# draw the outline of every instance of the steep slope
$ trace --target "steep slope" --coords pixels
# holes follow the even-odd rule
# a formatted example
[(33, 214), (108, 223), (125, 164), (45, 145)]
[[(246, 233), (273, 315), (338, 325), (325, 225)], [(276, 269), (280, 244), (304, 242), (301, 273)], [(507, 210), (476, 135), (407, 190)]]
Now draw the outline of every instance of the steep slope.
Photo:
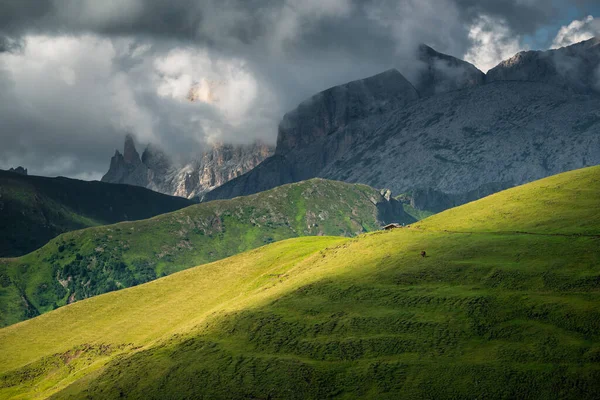
[(422, 65), (415, 82), (415, 86), (421, 97), (427, 97), (456, 90), (482, 85), (485, 81), (485, 74), (478, 69), (472, 64), (448, 55), (440, 53), (425, 44), (418, 47), (417, 59)]
[[(335, 135), (337, 131), (342, 130), (351, 122), (370, 116), (377, 115), (406, 106), (418, 99), (418, 94), (415, 88), (396, 70), (392, 69), (366, 79), (355, 81), (328, 89), (304, 101), (294, 110), (286, 114), (279, 126), (276, 154), (281, 155), (301, 149), (314, 147), (316, 143), (331, 135)], [(326, 150), (344, 152), (345, 148)], [(352, 143), (343, 143), (348, 147)], [(331, 158), (335, 155), (327, 153)], [(325, 158), (324, 163), (329, 162)]]
[[(436, 211), (479, 198), (502, 189), (573, 169), (600, 164), (600, 98), (584, 95), (574, 95), (564, 90), (540, 83), (522, 82), (497, 82), (467, 90), (449, 93), (429, 98), (414, 105), (401, 112), (392, 112), (381, 118), (366, 119), (346, 129), (359, 133), (371, 126), (375, 127), (369, 138), (354, 145), (344, 156), (321, 171), (319, 176), (352, 182), (364, 182), (374, 186), (385, 185), (397, 193), (409, 193), (415, 189), (425, 189), (441, 192), (439, 196), (432, 196), (425, 208)], [(440, 207), (434, 203), (440, 199)]]
[(139, 220), (186, 207), (195, 203), (188, 200), (164, 195), (140, 188), (96, 182), (87, 182), (64, 178), (50, 178), (0, 171), (0, 257), (11, 257), (23, 255), (41, 247), (51, 239), (62, 233), (82, 228), (130, 220)]
[[(347, 125), (342, 132), (325, 138), (314, 152), (300, 151), (292, 156), (282, 156), (269, 159), (249, 173), (207, 194), (205, 200), (241, 195), (256, 188), (260, 190), (278, 182), (269, 178), (283, 176), (288, 179), (298, 179), (299, 171), (309, 172), (325, 178), (389, 187), (394, 193), (406, 193), (413, 197), (415, 208), (438, 211), (471, 201), (503, 189), (561, 172), (583, 167), (600, 164), (600, 99), (595, 96), (573, 94), (550, 85), (528, 82), (496, 82), (466, 90), (451, 92), (424, 99), (403, 109), (363, 119)], [(331, 162), (315, 171), (313, 159), (321, 157), (320, 152), (340, 146), (348, 137), (355, 138), (349, 146)]]
[(392, 69), (371, 77), (331, 88), (304, 101), (294, 110), (285, 115), (279, 126), (276, 153), (245, 174), (204, 195), (203, 200), (223, 199), (260, 192), (287, 183), (309, 179), (318, 175), (319, 171), (345, 153), (358, 141), (369, 135), (367, 131), (359, 132), (357, 136), (348, 135), (346, 127), (369, 116), (378, 116), (395, 109), (402, 108), (416, 101), (419, 96), (415, 88), (396, 70)]
[(258, 142), (247, 145), (227, 145), (218, 143), (212, 146), (210, 150), (203, 152), (196, 161), (183, 165), (176, 164), (161, 150), (155, 146), (149, 144), (140, 157), (136, 149), (133, 136), (126, 135), (123, 155), (117, 150), (111, 160), (109, 170), (102, 178), (103, 182), (126, 184), (145, 187), (161, 193), (188, 198), (196, 197), (252, 169), (273, 153), (273, 149), (265, 144)]
[(501, 63), (487, 73), (486, 80), (489, 82), (511, 80), (521, 81), (542, 82), (568, 89), (578, 93), (600, 93), (600, 36), (568, 47), (546, 51), (524, 51)]
[[(229, 259), (195, 268), (137, 287), (93, 298), (0, 330), (0, 396), (8, 398), (17, 396), (67, 398), (371, 398), (375, 399), (420, 398), (539, 398), (594, 399), (600, 388), (600, 294), (597, 287), (600, 274), (598, 199), (600, 192), (600, 167), (593, 167), (525, 185), (426, 220), (419, 227), (364, 235), (354, 239), (302, 238), (276, 243)], [(569, 227), (587, 220), (586, 237)], [(444, 231), (454, 222), (464, 222), (462, 233)], [(575, 195), (590, 207), (570, 208)], [(537, 227), (550, 230), (553, 234), (526, 232)], [(469, 225), (469, 218), (486, 214), (493, 222), (477, 218)], [(517, 199), (519, 203), (505, 204), (507, 199)], [(511, 219), (501, 218), (510, 209)]]
[(401, 204), (392, 198), (389, 192), (376, 190), (369, 187), (315, 179), (310, 181), (284, 186), (271, 191), (244, 198), (201, 204), (147, 220), (100, 227), (68, 233), (57, 238), (41, 249), (20, 258), (0, 263), (0, 278), (4, 285), (0, 293), (0, 327), (82, 299), (146, 282), (190, 267), (220, 259), (272, 242), (297, 236), (328, 235), (350, 236), (379, 229), (387, 223), (415, 221), (403, 209)]

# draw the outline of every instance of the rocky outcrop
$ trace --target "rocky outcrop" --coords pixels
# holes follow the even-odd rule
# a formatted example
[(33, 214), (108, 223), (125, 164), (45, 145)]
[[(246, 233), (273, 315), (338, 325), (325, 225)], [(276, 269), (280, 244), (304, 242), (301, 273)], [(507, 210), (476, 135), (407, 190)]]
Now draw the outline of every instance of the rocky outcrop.
[(529, 51), (521, 52), (490, 70), (486, 78), (487, 82), (514, 80), (519, 81), (542, 82), (569, 89), (577, 93), (600, 93), (600, 36), (568, 47), (547, 51)]
[(182, 197), (191, 198), (198, 196), (250, 170), (273, 153), (273, 147), (258, 142), (248, 145), (232, 145), (216, 144), (209, 150), (204, 152), (193, 162), (182, 165), (177, 165), (161, 150), (155, 146), (149, 144), (140, 157), (136, 149), (133, 138), (129, 135), (125, 138), (124, 153), (117, 151), (112, 158), (109, 170), (102, 180), (104, 182), (127, 184), (144, 187), (158, 192)]
[(148, 183), (148, 168), (141, 160), (139, 154), (136, 149), (132, 135), (127, 135), (125, 139), (124, 150), (123, 155), (117, 150), (111, 160), (109, 171), (102, 178), (102, 182), (126, 184), (137, 186), (147, 187)]
[(19, 166), (15, 168), (11, 168), (7, 171), (27, 176), (28, 175), (28, 171), (27, 169), (22, 167), (23, 166)]
[(404, 210), (403, 204), (392, 196), (392, 192), (388, 189), (382, 189), (380, 192), (381, 197), (378, 201), (374, 202), (377, 208), (378, 220), (382, 222), (382, 225), (386, 225), (392, 223), (397, 223), (412, 222), (412, 219)]
[(427, 97), (446, 92), (482, 85), (485, 81), (485, 74), (478, 69), (474, 65), (451, 56), (440, 53), (430, 47), (422, 44), (418, 49), (417, 58), (422, 65), (416, 79), (415, 86), (421, 97)]
[[(437, 93), (436, 84), (417, 83), (423, 94), (417, 98), (400, 73), (386, 73), (387, 86), (395, 79), (406, 101), (400, 101), (397, 92), (390, 102), (385, 101), (385, 90), (378, 95), (370, 94), (354, 102), (359, 110), (354, 119), (330, 117), (329, 107), (303, 105), (284, 118), (275, 156), (266, 160), (255, 169), (206, 194), (204, 200), (222, 199), (253, 193), (291, 182), (316, 177), (362, 183), (375, 187), (388, 187), (396, 193), (410, 193), (416, 208), (438, 211), (474, 200), (506, 188), (569, 170), (600, 163), (600, 97), (585, 91), (573, 90), (574, 86), (557, 84), (548, 74), (547, 78), (507, 80), (494, 78), (494, 73), (482, 83), (481, 75), (472, 70), (455, 86), (448, 85), (446, 93)], [(581, 65), (586, 65), (598, 48), (592, 41), (577, 45), (572, 49), (561, 49), (564, 54), (581, 54)], [(365, 103), (369, 97), (395, 108), (389, 111), (372, 112), (373, 107)], [(316, 95), (313, 99), (325, 99), (326, 95)], [(435, 72), (429, 72), (431, 79), (435, 80)], [(342, 89), (328, 92), (345, 93)], [(439, 57), (432, 54), (430, 61)], [(331, 124), (342, 120), (339, 126)]]
[[(600, 163), (600, 97), (588, 95), (575, 95), (566, 90), (542, 83), (526, 82), (498, 82), (491, 84), (436, 96), (418, 102), (404, 110), (390, 113), (384, 119), (371, 117), (347, 129), (362, 131), (370, 127), (375, 131), (367, 140), (357, 144), (341, 158), (320, 171), (320, 176), (352, 182), (361, 182), (376, 187), (388, 187), (397, 193), (431, 189), (445, 194), (449, 197), (447, 205), (452, 206), (476, 199), (510, 186), (524, 183), (569, 170)], [(448, 206), (436, 202), (423, 201), (422, 208), (440, 210)]]
[[(279, 126), (276, 154), (283, 155), (301, 148), (312, 147), (317, 143), (343, 129), (352, 122), (370, 116), (382, 114), (402, 107), (415, 101), (419, 97), (415, 88), (397, 70), (393, 69), (366, 79), (355, 81), (326, 90), (304, 101), (294, 110), (286, 114)], [(344, 147), (338, 151), (345, 151)], [(347, 147), (352, 144), (347, 142)]]

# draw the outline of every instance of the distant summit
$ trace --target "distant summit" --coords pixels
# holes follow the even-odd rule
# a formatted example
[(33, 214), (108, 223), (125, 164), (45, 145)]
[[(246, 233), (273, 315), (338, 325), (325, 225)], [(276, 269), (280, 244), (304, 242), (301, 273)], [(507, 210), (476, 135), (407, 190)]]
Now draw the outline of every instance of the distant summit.
[(328, 89), (315, 95), (304, 101), (295, 109), (285, 114), (279, 126), (276, 154), (285, 154), (293, 150), (309, 147), (346, 126), (352, 122), (370, 116), (378, 115), (405, 106), (419, 98), (417, 91), (409, 81), (399, 72), (394, 68), (381, 73), (361, 80), (354, 81)]
[(423, 65), (415, 83), (415, 86), (422, 98), (450, 91), (482, 85), (485, 80), (485, 74), (473, 65), (467, 62), (445, 54), (440, 53), (426, 45), (421, 45), (418, 49), (417, 58)]
[(502, 81), (520, 81), (541, 82), (565, 88), (577, 93), (587, 94), (592, 93), (600, 93), (600, 37), (596, 37), (567, 47), (545, 51), (523, 51), (511, 58), (502, 62), (497, 66), (489, 71), (486, 78), (487, 82)]
[(253, 168), (273, 153), (273, 148), (260, 142), (244, 145), (228, 145), (217, 143), (210, 149), (204, 152), (194, 161), (185, 165), (177, 165), (159, 147), (149, 144), (141, 155), (137, 151), (133, 136), (127, 134), (125, 138), (123, 154), (116, 150), (110, 164), (109, 170), (102, 178), (103, 182), (126, 184), (144, 187), (161, 193), (188, 198), (197, 197), (248, 171)]

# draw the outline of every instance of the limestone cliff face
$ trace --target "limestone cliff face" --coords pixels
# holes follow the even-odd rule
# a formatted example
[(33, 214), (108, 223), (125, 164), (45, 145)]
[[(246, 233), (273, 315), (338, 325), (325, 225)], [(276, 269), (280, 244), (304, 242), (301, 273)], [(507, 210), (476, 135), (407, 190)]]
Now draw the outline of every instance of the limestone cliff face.
[(474, 65), (451, 56), (440, 53), (425, 44), (418, 47), (417, 59), (422, 65), (419, 73), (416, 79), (415, 86), (421, 97), (427, 97), (451, 91), (478, 86), (483, 84), (485, 80), (485, 74), (478, 69)]
[(146, 187), (148, 180), (148, 170), (147, 165), (143, 164), (135, 147), (134, 141), (132, 135), (127, 135), (125, 139), (124, 150), (123, 155), (117, 150), (111, 160), (109, 171), (102, 178), (103, 182), (127, 184), (137, 186), (141, 186)]
[[(334, 87), (317, 94), (302, 103), (294, 110), (286, 114), (279, 126), (276, 153), (281, 155), (312, 145), (341, 130), (350, 123), (368, 116), (378, 115), (404, 106), (418, 99), (418, 94), (415, 88), (396, 70), (392, 69), (369, 78)], [(353, 144), (347, 141), (346, 146)]]
[(255, 143), (248, 145), (232, 145), (216, 144), (209, 150), (201, 154), (197, 160), (182, 166), (174, 163), (163, 151), (152, 145), (148, 145), (141, 157), (137, 151), (132, 136), (127, 136), (125, 140), (124, 153), (117, 151), (112, 158), (109, 170), (102, 180), (104, 182), (128, 184), (145, 187), (158, 192), (182, 197), (191, 198), (198, 196), (250, 170), (273, 153), (273, 148), (262, 143)]
[(514, 80), (519, 81), (542, 82), (568, 89), (577, 93), (600, 93), (600, 36), (568, 47), (547, 51), (529, 51), (521, 52), (500, 64), (488, 72), (486, 79), (488, 82)]
[[(600, 99), (591, 88), (596, 75), (591, 65), (598, 51), (597, 41), (593, 40), (557, 51), (579, 61), (579, 80), (560, 81), (561, 76), (542, 66), (547, 61), (526, 62), (520, 58), (502, 64), (485, 78), (466, 63), (446, 58), (423, 48), (423, 57), (433, 68), (424, 70), (422, 77), (415, 85), (419, 90), (413, 89), (397, 71), (385, 73), (382, 86), (366, 83), (353, 86), (370, 88), (349, 93), (347, 84), (317, 95), (286, 116), (280, 126), (277, 152), (254, 169), (206, 194), (204, 200), (221, 199), (254, 193), (286, 183), (317, 177), (367, 184), (374, 187), (386, 187), (397, 193), (410, 193), (417, 208), (438, 211), (476, 199), (506, 188), (572, 169), (600, 164)], [(445, 78), (436, 71), (437, 59), (466, 72), (452, 81), (452, 74)], [(347, 118), (346, 107), (331, 107), (326, 100), (333, 98), (336, 104), (352, 104), (354, 118)], [(580, 82), (588, 82), (588, 89), (577, 89)], [(382, 82), (382, 75), (369, 79)], [(395, 90), (376, 89), (385, 86)], [(373, 102), (388, 106), (379, 108)], [(538, 54), (534, 58), (545, 59)]]
[(369, 118), (347, 128), (360, 131), (371, 128), (374, 132), (370, 139), (356, 145), (335, 163), (327, 166), (318, 174), (333, 179), (366, 183), (375, 187), (388, 187), (396, 193), (404, 193), (416, 189), (432, 189), (459, 199), (458, 204), (484, 196), (505, 187), (524, 183), (569, 170), (600, 163), (600, 96), (577, 95), (567, 90), (543, 83), (510, 81), (487, 84), (463, 91), (452, 92), (422, 100), (404, 110), (390, 113), (384, 118)]

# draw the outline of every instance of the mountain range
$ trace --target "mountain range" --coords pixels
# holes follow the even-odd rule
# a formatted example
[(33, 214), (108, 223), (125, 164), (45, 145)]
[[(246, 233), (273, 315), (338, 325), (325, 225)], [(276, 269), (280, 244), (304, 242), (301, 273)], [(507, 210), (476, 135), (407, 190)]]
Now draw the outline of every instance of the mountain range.
[(258, 192), (286, 183), (317, 177), (363, 183), (375, 187), (388, 187), (395, 193), (404, 193), (415, 208), (439, 211), (474, 200), (503, 189), (561, 172), (600, 163), (600, 101), (597, 70), (600, 59), (600, 39), (596, 38), (568, 47), (544, 52), (521, 52), (485, 74), (467, 63), (421, 45), (417, 57), (424, 67), (413, 85), (398, 70), (390, 70), (372, 77), (331, 88), (308, 99), (284, 116), (279, 128), (275, 154), (248, 172), (205, 194), (203, 200), (223, 199)]
[(117, 150), (111, 160), (109, 170), (102, 178), (102, 182), (126, 184), (144, 187), (161, 193), (188, 198), (197, 197), (250, 170), (273, 153), (273, 149), (264, 143), (256, 142), (249, 145), (233, 145), (218, 143), (211, 146), (209, 150), (205, 151), (194, 161), (181, 165), (173, 161), (165, 152), (153, 145), (148, 145), (140, 156), (136, 148), (134, 139), (130, 134), (125, 137), (124, 150), (122, 154)]
[(126, 138), (124, 155), (117, 151), (102, 181), (137, 185), (168, 194), (207, 201), (257, 193), (283, 184), (319, 177), (388, 188), (399, 194), (415, 209), (436, 212), (477, 199), (500, 190), (564, 171), (600, 163), (598, 148), (600, 75), (600, 39), (594, 39), (556, 50), (522, 52), (503, 62), (485, 74), (469, 63), (438, 52), (426, 45), (419, 46), (414, 58), (420, 69), (411, 82), (395, 69), (364, 79), (331, 88), (313, 96), (285, 115), (280, 123), (275, 149), (262, 143), (246, 145), (214, 145), (194, 162), (179, 167), (163, 152), (150, 144), (139, 157), (132, 137)]

